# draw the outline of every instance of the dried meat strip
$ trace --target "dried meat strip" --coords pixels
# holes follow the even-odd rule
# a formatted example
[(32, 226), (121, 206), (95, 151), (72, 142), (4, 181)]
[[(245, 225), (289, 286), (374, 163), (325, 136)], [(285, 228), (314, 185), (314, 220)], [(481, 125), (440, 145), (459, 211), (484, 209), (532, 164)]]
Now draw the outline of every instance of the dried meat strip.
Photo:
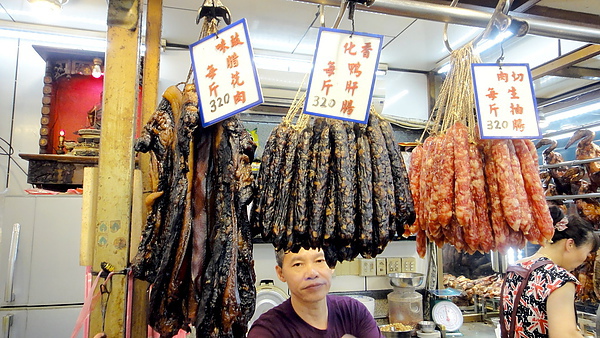
[(296, 152), (296, 158), (295, 162), (296, 168), (296, 178), (294, 182), (295, 203), (291, 206), (295, 221), (293, 225), (298, 243), (306, 249), (310, 246), (309, 239), (308, 224), (311, 216), (308, 214), (309, 198), (309, 163), (313, 156), (311, 150), (313, 135), (313, 128), (309, 125), (301, 131), (301, 135)]
[(271, 168), (269, 169), (272, 173), (272, 177), (268, 182), (264, 191), (265, 199), (262, 223), (264, 228), (263, 233), (268, 229), (269, 233), (263, 240), (282, 243), (282, 237), (285, 229), (281, 227), (282, 223), (278, 217), (280, 213), (280, 207), (282, 202), (280, 199), (280, 188), (285, 177), (283, 174), (286, 170), (286, 162), (288, 145), (291, 137), (294, 133), (291, 126), (284, 125), (277, 129), (277, 143), (274, 152), (272, 153)]
[(357, 241), (360, 248), (360, 254), (367, 259), (373, 257), (372, 252), (373, 230), (373, 203), (372, 196), (373, 192), (372, 175), (372, 169), (370, 148), (369, 141), (366, 135), (366, 126), (361, 124), (356, 124), (355, 129), (357, 152), (357, 163), (356, 167), (357, 187), (358, 191), (357, 196)]
[(409, 177), (410, 189), (414, 205), (415, 215), (416, 215), (415, 220), (406, 230), (408, 231), (402, 236), (407, 237), (410, 235), (415, 235), (420, 230), (423, 216), (421, 213), (423, 207), (420, 195), (421, 172), (422, 166), (424, 149), (423, 145), (419, 145), (412, 150), (411, 154), (409, 170)]
[[(477, 145), (473, 143), (469, 143), (470, 173), (471, 171), (471, 191), (475, 209), (473, 216), (474, 220), (470, 228), (465, 230), (465, 237), (466, 241), (470, 248), (478, 250), (482, 252), (488, 252), (492, 250), (494, 246), (494, 241), (491, 223), (489, 215), (488, 197), (486, 192), (483, 156)], [(471, 236), (470, 240), (466, 239), (467, 236)]]
[(273, 174), (272, 170), (274, 166), (272, 162), (275, 159), (273, 155), (279, 142), (278, 135), (282, 135), (278, 130), (284, 126), (278, 124), (271, 132), (265, 144), (261, 160), (260, 169), (254, 184), (254, 202), (251, 211), (251, 223), (253, 227), (253, 233), (261, 234), (264, 239), (266, 240), (270, 239), (270, 235), (271, 229), (267, 229), (263, 221), (263, 217), (266, 198), (267, 197), (265, 193), (266, 188), (272, 178)]
[(437, 174), (439, 166), (439, 162), (443, 139), (438, 136), (433, 137), (429, 136), (424, 143), (424, 159), (421, 171), (420, 188), (420, 198), (422, 199), (423, 211), (422, 209), (423, 221), (421, 228), (425, 230), (429, 239), (433, 241), (442, 237), (442, 227), (438, 221), (437, 201), (434, 197), (433, 191), (438, 187), (433, 183), (434, 176), (437, 181)]
[(533, 223), (533, 219), (530, 205), (524, 185), (524, 179), (522, 174), (520, 161), (515, 152), (515, 148), (512, 141), (508, 141), (507, 144), (509, 150), (511, 167), (513, 172), (515, 190), (513, 192), (518, 199), (521, 213), (521, 222), (520, 231), (526, 235), (529, 231), (530, 227), (535, 226)]
[(521, 218), (522, 212), (519, 204), (519, 200), (515, 194), (516, 187), (514, 181), (515, 180), (512, 168), (509, 149), (507, 144), (507, 140), (501, 139), (503, 140), (493, 140), (491, 147), (491, 159), (494, 161), (495, 175), (497, 181), (498, 193), (501, 202), (503, 213), (507, 223), (513, 230), (518, 231), (521, 225)]
[(420, 258), (425, 258), (427, 246), (427, 236), (425, 232), (425, 230), (419, 230), (416, 235), (416, 250)]
[(526, 156), (530, 154), (528, 145), (533, 143), (529, 140), (514, 140), (513, 143), (515, 147), (516, 154), (520, 161), (524, 181), (525, 189), (527, 193), (531, 207), (534, 223), (538, 228), (541, 235), (538, 239), (538, 242), (541, 243), (552, 238), (554, 231), (552, 220), (549, 209), (539, 177), (538, 165), (531, 156)]
[[(459, 226), (470, 226), (474, 224), (472, 216), (475, 214), (473, 198), (471, 192), (472, 180), (470, 164), (468, 129), (464, 124), (457, 122), (451, 128), (451, 132), (454, 142), (454, 169), (455, 177), (454, 196), (455, 202), (454, 210), (455, 216)], [(470, 242), (468, 247), (474, 248), (475, 243)]]
[(496, 173), (498, 172), (495, 162), (492, 155), (492, 140), (484, 142), (485, 165), (484, 168), (485, 173), (487, 190), (490, 208), (490, 217), (494, 238), (494, 243), (495, 249), (500, 250), (505, 253), (508, 240), (508, 232), (509, 228), (505, 219), (498, 186), (499, 184)]
[(176, 139), (174, 143), (173, 170), (171, 174), (169, 192), (169, 207), (166, 211), (165, 227), (160, 239), (160, 244), (163, 248), (160, 263), (157, 267), (156, 276), (150, 294), (149, 309), (149, 324), (163, 336), (172, 336), (181, 329), (188, 329), (188, 312), (184, 305), (190, 289), (191, 275), (189, 260), (191, 253), (190, 239), (192, 226), (191, 174), (189, 166), (190, 148), (193, 133), (198, 124), (197, 99), (194, 86), (189, 84), (185, 86), (183, 108), (176, 126)]
[[(212, 128), (200, 129), (196, 136), (194, 143), (195, 151), (193, 186), (194, 196), (192, 208), (193, 213), (192, 236), (191, 279), (197, 294), (201, 287), (201, 277), (204, 271), (209, 223), (209, 210), (211, 210), (209, 195), (210, 188), (208, 184), (208, 180), (210, 161), (210, 153), (212, 138)], [(195, 313), (189, 317), (195, 318)], [(197, 298), (196, 293), (192, 297)]]
[[(355, 169), (354, 165), (355, 161), (350, 158), (349, 144), (348, 135), (345, 124), (339, 120), (333, 120), (330, 124), (330, 136), (333, 149), (332, 154), (332, 164), (330, 174), (335, 177), (334, 202), (335, 223), (337, 224), (336, 239), (338, 246), (346, 246), (354, 238), (355, 228), (354, 220), (355, 218), (354, 206), (355, 200)], [(353, 156), (356, 156), (354, 151)]]
[[(161, 235), (164, 230), (165, 216), (165, 211), (170, 204), (169, 191), (171, 184), (176, 139), (175, 123), (171, 104), (165, 95), (143, 129), (141, 135), (136, 141), (134, 149), (141, 152), (150, 152), (153, 162), (156, 166), (158, 180), (156, 189), (159, 194), (157, 198), (153, 201), (152, 208), (147, 217), (145, 226), (137, 253), (132, 263), (132, 270), (135, 277), (152, 283), (156, 277), (156, 273), (162, 254), (162, 248), (160, 244)], [(173, 86), (168, 90), (180, 90)]]
[(312, 201), (310, 205), (309, 212), (310, 217), (309, 223), (311, 247), (316, 248), (321, 246), (322, 242), (322, 230), (325, 217), (325, 209), (327, 201), (327, 186), (329, 178), (329, 170), (331, 151), (329, 144), (329, 125), (325, 118), (317, 118), (314, 123), (313, 158), (310, 165), (309, 174), (310, 194)]
[(328, 176), (329, 180), (327, 186), (327, 193), (325, 197), (326, 204), (325, 205), (324, 220), (322, 238), (321, 242), (324, 250), (332, 252), (326, 255), (327, 264), (331, 266), (337, 260), (337, 247), (336, 243), (339, 239), (337, 238), (338, 232), (336, 218), (336, 197), (337, 175), (333, 175), (331, 169)]
[(408, 173), (402, 156), (395, 140), (393, 130), (389, 122), (381, 120), (380, 125), (386, 144), (390, 160), (392, 175), (394, 186), (394, 194), (396, 209), (395, 225), (398, 236), (402, 235), (405, 225), (414, 223), (415, 219), (414, 201), (411, 194)]
[(391, 208), (390, 201), (393, 201), (393, 191), (390, 197), (390, 186), (393, 186), (393, 181), (391, 177), (391, 171), (389, 159), (382, 134), (376, 118), (370, 115), (366, 133), (369, 140), (372, 162), (373, 186), (373, 245), (374, 255), (381, 253), (389, 241), (391, 209), (395, 212), (395, 208)]
[(454, 138), (450, 129), (446, 134), (441, 136), (441, 146), (438, 150), (439, 167), (436, 174), (437, 183), (434, 190), (431, 193), (433, 194), (432, 198), (436, 203), (438, 215), (437, 222), (443, 227), (449, 226), (453, 216), (454, 186), (455, 182), (454, 175)]

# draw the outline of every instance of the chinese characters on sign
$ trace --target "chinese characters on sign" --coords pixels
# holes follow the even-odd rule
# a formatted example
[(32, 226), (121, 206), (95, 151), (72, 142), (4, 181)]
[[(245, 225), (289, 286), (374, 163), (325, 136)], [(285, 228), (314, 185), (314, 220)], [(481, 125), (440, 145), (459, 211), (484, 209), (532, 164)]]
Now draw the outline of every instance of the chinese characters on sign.
[(253, 55), (245, 19), (242, 19), (218, 32), (208, 36), (190, 46), (191, 55), (196, 87), (198, 95), (201, 120), (204, 127), (215, 123), (262, 103), (263, 99), (258, 77), (253, 60)]
[(307, 91), (305, 106), (305, 113), (315, 115), (362, 123), (367, 123), (375, 80), (375, 74), (379, 61), (383, 36), (324, 28), (320, 28), (316, 51)]
[(538, 115), (530, 70), (527, 64), (504, 64), (500, 67), (496, 64), (472, 64), (473, 83), (475, 88), (475, 95), (479, 125), (481, 138), (539, 138), (541, 135), (538, 123)]

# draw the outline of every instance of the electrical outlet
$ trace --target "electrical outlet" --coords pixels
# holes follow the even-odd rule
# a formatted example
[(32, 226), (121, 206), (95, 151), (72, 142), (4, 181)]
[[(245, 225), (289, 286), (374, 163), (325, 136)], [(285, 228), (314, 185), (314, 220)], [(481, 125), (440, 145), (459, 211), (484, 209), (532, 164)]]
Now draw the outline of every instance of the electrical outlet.
[(416, 259), (413, 257), (403, 257), (402, 260), (402, 272), (416, 272)]
[(390, 257), (386, 258), (387, 266), (387, 273), (397, 273), (402, 272), (401, 267), (401, 258), (397, 257), (389, 258)]
[(385, 276), (387, 273), (386, 258), (376, 258), (376, 275), (381, 276)]
[(359, 276), (376, 276), (376, 263), (375, 259), (359, 259)]

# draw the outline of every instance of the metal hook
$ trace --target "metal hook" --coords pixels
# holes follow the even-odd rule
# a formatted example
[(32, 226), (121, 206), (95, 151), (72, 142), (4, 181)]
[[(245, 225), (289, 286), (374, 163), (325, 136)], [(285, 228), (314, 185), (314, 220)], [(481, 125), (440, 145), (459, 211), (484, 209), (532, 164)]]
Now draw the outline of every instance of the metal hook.
[(334, 23), (332, 27), (333, 28), (335, 29), (338, 28), (345, 11), (348, 5), (348, 1), (344, 0), (341, 0), (341, 3), (339, 9), (338, 14)]
[(224, 20), (227, 25), (231, 24), (231, 18), (229, 9), (225, 6), (224, 6), (220, 0), (205, 0), (202, 6), (198, 10), (196, 21), (197, 25), (204, 16), (210, 19), (217, 19), (217, 21), (220, 16)]
[[(488, 39), (495, 27), (499, 32), (503, 32), (509, 29), (514, 32), (514, 36), (520, 37), (525, 35), (529, 31), (529, 26), (526, 21), (514, 18), (507, 14), (510, 8), (511, 0), (500, 0), (497, 5), (485, 29), (470, 42), (474, 46), (483, 39)], [(448, 24), (446, 23), (444, 27), (443, 35), (444, 43), (449, 52), (452, 53), (453, 49), (449, 46), (447, 31)], [(458, 0), (453, 0), (450, 6), (455, 6)]]
[(504, 59), (504, 53), (503, 42), (504, 42), (503, 40), (500, 44), (501, 54), (497, 60), (496, 61), (497, 64), (500, 70), (502, 70), (502, 65), (501, 63)]

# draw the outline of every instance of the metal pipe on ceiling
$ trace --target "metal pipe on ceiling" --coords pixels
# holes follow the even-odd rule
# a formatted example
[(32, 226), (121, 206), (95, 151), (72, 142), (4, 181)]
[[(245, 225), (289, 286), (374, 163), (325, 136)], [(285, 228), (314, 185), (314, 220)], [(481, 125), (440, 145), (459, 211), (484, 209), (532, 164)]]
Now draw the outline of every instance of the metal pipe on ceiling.
[[(461, 7), (455, 7), (412, 0), (377, 0), (368, 7), (361, 5), (357, 5), (357, 9), (363, 11), (428, 20), (485, 28), (493, 13)], [(509, 13), (512, 17), (527, 21), (529, 25), (529, 34), (571, 40), (600, 44), (600, 28), (588, 25), (577, 25), (564, 21), (553, 19), (542, 18), (520, 13)], [(292, 0), (295, 1), (339, 7), (345, 0)]]

